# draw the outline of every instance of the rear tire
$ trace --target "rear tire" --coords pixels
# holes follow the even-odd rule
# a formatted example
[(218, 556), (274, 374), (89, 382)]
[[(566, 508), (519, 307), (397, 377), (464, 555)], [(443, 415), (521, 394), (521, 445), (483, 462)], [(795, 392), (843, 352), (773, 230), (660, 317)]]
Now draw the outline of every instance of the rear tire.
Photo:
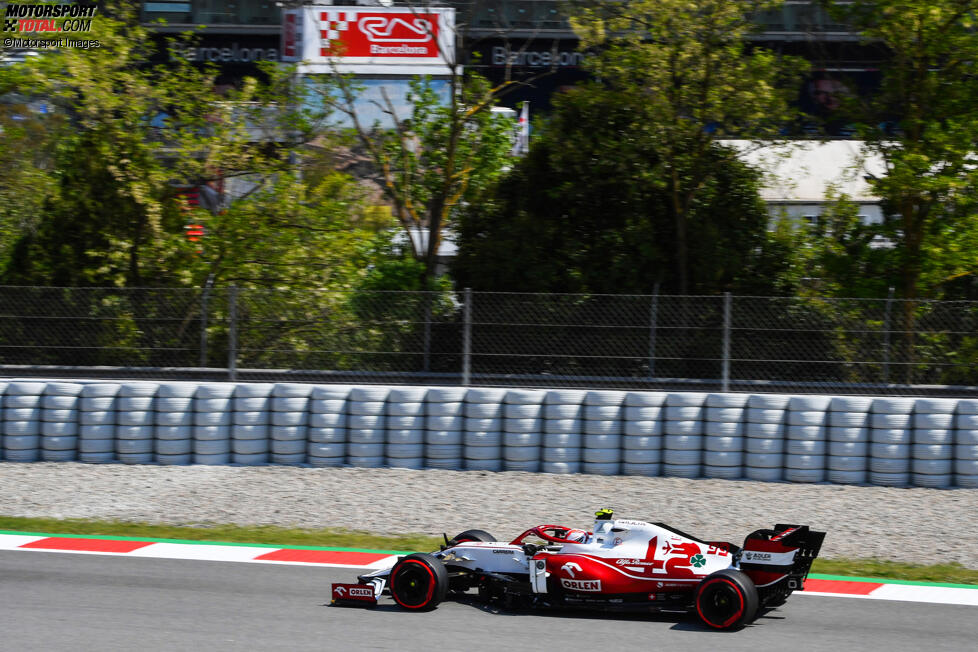
[(448, 545), (451, 546), (466, 542), (496, 542), (497, 540), (494, 536), (487, 532), (477, 529), (471, 529), (458, 534), (448, 541)]
[(695, 595), (695, 607), (698, 615), (705, 624), (713, 628), (723, 630), (738, 630), (753, 620), (757, 613), (759, 602), (756, 587), (748, 576), (742, 572), (732, 569), (724, 569), (709, 575), (698, 585)]
[(414, 611), (427, 611), (435, 608), (446, 596), (449, 583), (447, 571), (441, 561), (429, 554), (417, 553), (402, 558), (393, 566), (389, 577), (390, 593), (397, 604), (403, 608)]

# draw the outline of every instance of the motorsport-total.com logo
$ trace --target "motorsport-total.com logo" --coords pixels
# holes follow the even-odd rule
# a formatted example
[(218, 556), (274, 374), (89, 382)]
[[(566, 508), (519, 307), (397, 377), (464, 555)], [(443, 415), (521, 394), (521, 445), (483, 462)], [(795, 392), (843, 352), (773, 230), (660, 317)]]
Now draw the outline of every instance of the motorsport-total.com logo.
[(88, 48), (99, 47), (99, 41), (75, 40), (62, 38), (52, 39), (26, 38), (9, 38), (10, 33), (21, 35), (42, 35), (46, 37), (64, 34), (74, 34), (91, 32), (92, 21), (97, 11), (97, 5), (92, 3), (58, 4), (49, 3), (35, 4), (7, 3), (3, 10), (4, 47), (23, 48), (41, 48), (74, 47)]

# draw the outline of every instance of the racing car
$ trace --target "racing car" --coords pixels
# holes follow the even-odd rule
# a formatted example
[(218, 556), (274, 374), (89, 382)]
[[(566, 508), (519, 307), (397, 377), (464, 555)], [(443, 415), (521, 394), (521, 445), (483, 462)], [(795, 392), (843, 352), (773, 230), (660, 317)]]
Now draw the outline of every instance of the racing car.
[(800, 590), (826, 534), (802, 525), (776, 524), (773, 529), (759, 529), (746, 536), (742, 548), (728, 542), (702, 540), (663, 523), (614, 518), (612, 509), (598, 510), (592, 531), (550, 524), (533, 526), (506, 544), (481, 529), (466, 530), (449, 539), (436, 552), (412, 554), (397, 558), (391, 567), (360, 575), (356, 584), (333, 583), (331, 604), (339, 606), (376, 606), (381, 596), (388, 592), (399, 607), (416, 612), (433, 609), (449, 596), (458, 597), (476, 588), (481, 599), (505, 608), (570, 607), (618, 610), (675, 611), (695, 612), (705, 625), (720, 630), (735, 630), (749, 624), (763, 610), (782, 605), (794, 590)]

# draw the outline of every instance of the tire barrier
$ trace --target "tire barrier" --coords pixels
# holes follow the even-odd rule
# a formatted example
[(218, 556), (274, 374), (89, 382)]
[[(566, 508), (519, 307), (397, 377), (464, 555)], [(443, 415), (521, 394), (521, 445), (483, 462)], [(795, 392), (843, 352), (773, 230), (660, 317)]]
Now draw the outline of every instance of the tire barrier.
[(955, 441), (954, 458), (955, 484), (961, 487), (978, 488), (978, 399), (958, 400), (955, 427)]
[(762, 394), (749, 396), (744, 417), (745, 447), (745, 475), (748, 479), (764, 481), (777, 481), (782, 479), (784, 466), (784, 441), (786, 426), (786, 412), (791, 396), (775, 394)]
[(606, 390), (604, 391), (590, 391), (585, 394), (582, 409), (582, 430), (581, 469), (583, 473), (602, 475), (615, 475), (620, 474), (623, 425), (622, 421), (624, 400), (627, 392)]
[(833, 397), (829, 403), (828, 428), (827, 480), (836, 484), (861, 484), (866, 482), (868, 470), (868, 439), (869, 411), (873, 400), (866, 397)]
[(794, 395), (558, 389), (554, 390), (446, 387), (321, 385), (286, 383), (151, 382), (14, 379), (0, 382), (0, 459), (7, 462), (76, 461), (87, 463), (348, 466), (638, 475), (901, 486), (978, 488), (978, 399)]
[(716, 393), (707, 395), (705, 406), (703, 473), (704, 477), (732, 479), (744, 477), (744, 433), (743, 420), (749, 395), (732, 393)]
[(546, 473), (567, 474), (580, 472), (582, 467), (583, 449), (582, 421), (584, 409), (584, 400), (587, 394), (585, 390), (558, 389), (545, 392), (543, 404), (543, 426), (541, 456), (541, 471)]
[(309, 403), (309, 426), (307, 430), (307, 464), (316, 467), (332, 467), (343, 466), (346, 462), (348, 434), (347, 429), (347, 402), (353, 387), (345, 385), (318, 385), (313, 387)]
[[(41, 401), (40, 448), (40, 457), (42, 461), (57, 462), (77, 460), (79, 423), (78, 412), (79, 396), (84, 386), (82, 384), (65, 382), (51, 382), (46, 385)], [(135, 405), (134, 413), (138, 415), (140, 405)], [(134, 416), (134, 422), (139, 420)]]
[(823, 482), (826, 476), (826, 447), (828, 419), (831, 397), (825, 396), (807, 395), (805, 396), (792, 396), (788, 401), (786, 436), (784, 451), (784, 479), (793, 482)]
[(910, 446), (913, 436), (911, 426), (915, 399), (903, 397), (888, 397), (873, 400), (870, 410), (869, 483), (884, 486), (907, 486), (910, 482)]
[(502, 468), (507, 471), (517, 471), (536, 472), (540, 470), (543, 433), (543, 401), (547, 392), (542, 390), (512, 389), (507, 391), (503, 399)]
[(156, 394), (155, 407), (155, 463), (165, 465), (187, 465), (193, 463), (193, 413), (194, 399), (197, 389), (197, 383), (180, 382), (160, 383)]
[(703, 416), (707, 393), (670, 393), (666, 396), (663, 427), (664, 432), (663, 447), (663, 475), (676, 477), (695, 478), (701, 476), (703, 451)]
[(466, 389), (459, 387), (444, 387), (440, 388), (429, 388), (425, 395), (424, 448), (424, 467), (451, 470), (459, 470), (464, 468), (463, 448), (463, 436)]
[(667, 394), (663, 392), (628, 392), (624, 400), (622, 431), (622, 474), (627, 475), (657, 476), (662, 474), (663, 414)]

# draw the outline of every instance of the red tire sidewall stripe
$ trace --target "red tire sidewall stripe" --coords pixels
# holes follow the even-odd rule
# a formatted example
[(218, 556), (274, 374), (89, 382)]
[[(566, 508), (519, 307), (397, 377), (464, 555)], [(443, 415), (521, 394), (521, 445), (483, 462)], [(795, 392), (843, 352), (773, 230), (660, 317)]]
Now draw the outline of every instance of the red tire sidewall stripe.
[[(391, 593), (397, 603), (401, 606), (408, 609), (419, 609), (424, 607), (431, 601), (436, 583), (436, 578), (430, 567), (426, 564), (418, 560), (410, 559), (401, 563), (402, 568), (408, 564), (415, 564), (422, 567), (428, 574), (430, 580), (428, 584), (427, 593), (423, 602), (417, 605), (408, 605), (401, 602), (394, 591), (392, 589)], [(396, 573), (391, 578), (391, 588), (395, 589)]]
[(727, 627), (743, 614), (745, 606), (745, 597), (739, 587), (733, 582), (725, 578), (720, 577), (705, 581), (700, 590), (700, 593), (710, 585), (717, 582), (723, 582), (734, 588), (740, 600), (740, 606), (736, 613), (724, 623), (717, 625), (709, 621), (704, 615), (700, 606), (700, 601), (696, 600), (696, 607), (698, 614), (703, 621), (712, 627), (720, 629)]

